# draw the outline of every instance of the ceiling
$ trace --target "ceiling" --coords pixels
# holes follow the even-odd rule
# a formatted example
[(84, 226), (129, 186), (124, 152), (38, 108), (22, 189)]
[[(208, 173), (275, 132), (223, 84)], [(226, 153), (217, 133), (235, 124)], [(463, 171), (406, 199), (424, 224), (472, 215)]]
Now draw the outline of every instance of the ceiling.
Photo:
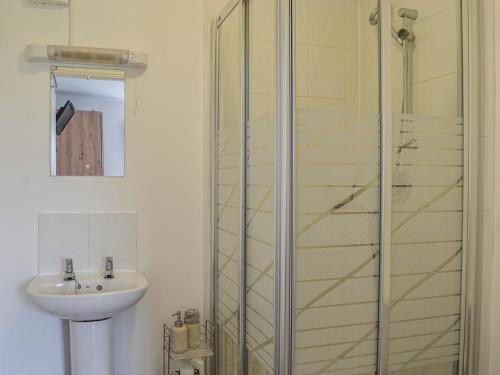
[(111, 99), (116, 100), (124, 100), (124, 81), (116, 80), (85, 79), (75, 77), (56, 76), (57, 86), (55, 89), (56, 94), (64, 94), (85, 96)]

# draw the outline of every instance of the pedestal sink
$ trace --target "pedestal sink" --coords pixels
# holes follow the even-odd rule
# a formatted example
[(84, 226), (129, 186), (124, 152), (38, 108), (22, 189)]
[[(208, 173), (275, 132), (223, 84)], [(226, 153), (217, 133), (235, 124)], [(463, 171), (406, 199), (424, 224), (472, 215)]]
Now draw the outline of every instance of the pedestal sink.
[(78, 275), (78, 281), (62, 281), (62, 276), (42, 276), (34, 278), (27, 287), (27, 292), (33, 302), (43, 310), (56, 316), (70, 321), (71, 364), (72, 375), (113, 375), (112, 336), (112, 317), (139, 302), (146, 292), (148, 285), (147, 280), (138, 272), (116, 272), (114, 279), (105, 279), (100, 275), (96, 274)]

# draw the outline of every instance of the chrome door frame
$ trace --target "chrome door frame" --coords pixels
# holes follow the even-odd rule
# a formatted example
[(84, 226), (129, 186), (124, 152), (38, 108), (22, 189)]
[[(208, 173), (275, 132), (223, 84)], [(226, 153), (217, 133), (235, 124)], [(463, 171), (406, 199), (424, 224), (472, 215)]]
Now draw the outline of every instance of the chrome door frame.
[(477, 263), (477, 217), (479, 144), (478, 146), (479, 134), (478, 129), (480, 124), (479, 111), (479, 38), (479, 13), (478, 2), (471, 0), (461, 0), (461, 12), (460, 16), (462, 29), (462, 54), (461, 58), (462, 82), (462, 95), (464, 127), (464, 171), (463, 194), (463, 247), (462, 270), (462, 308), (459, 375), (476, 375), (478, 370), (479, 324), (476, 307), (478, 303), (476, 291)]
[(391, 290), (391, 256), (392, 234), (392, 117), (392, 40), (391, 29), (392, 21), (391, 0), (378, 0), (379, 12), (379, 102), (380, 124), (380, 211), (379, 244), (379, 301), (377, 347), (377, 375), (389, 375), (389, 355), (390, 345), (389, 341)]
[(295, 40), (293, 20), (294, 9), (292, 0), (276, 0), (276, 110), (276, 174), (275, 178), (276, 192), (275, 209), (276, 215), (275, 226), (275, 321), (275, 374), (284, 375), (289, 375), (293, 374), (294, 322), (293, 312), (294, 300), (293, 292), (294, 288), (295, 212), (294, 198), (296, 190), (294, 148), (295, 131), (294, 120), (295, 116), (294, 95), (294, 73), (295, 65), (293, 42)]
[[(212, 180), (212, 268), (212, 280), (211, 297), (212, 309), (211, 313), (214, 324), (214, 350), (217, 350), (219, 340), (217, 326), (217, 303), (218, 293), (217, 289), (218, 271), (218, 236), (217, 232), (218, 212), (218, 192), (217, 169), (218, 147), (217, 148), (218, 127), (220, 116), (219, 112), (220, 76), (220, 27), (231, 13), (239, 8), (241, 13), (240, 68), (240, 103), (241, 107), (240, 120), (241, 133), (240, 138), (241, 145), (240, 162), (240, 264), (239, 306), (238, 312), (239, 318), (239, 342), (238, 375), (246, 375), (246, 359), (246, 132), (248, 101), (247, 89), (248, 79), (247, 6), (247, 0), (231, 0), (215, 20), (214, 43), (215, 51), (214, 55), (213, 90), (214, 100), (212, 132), (212, 168), (211, 172)], [(216, 352), (213, 365), (211, 369), (212, 373), (216, 373), (218, 366), (218, 357)]]

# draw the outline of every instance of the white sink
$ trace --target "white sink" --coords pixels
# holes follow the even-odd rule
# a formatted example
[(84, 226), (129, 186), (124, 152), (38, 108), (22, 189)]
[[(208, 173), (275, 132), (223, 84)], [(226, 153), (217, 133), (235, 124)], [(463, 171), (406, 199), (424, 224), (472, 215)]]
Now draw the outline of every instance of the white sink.
[(91, 321), (107, 319), (125, 310), (140, 301), (145, 294), (148, 285), (147, 280), (138, 272), (118, 272), (113, 279), (104, 279), (101, 274), (85, 275), (77, 274), (78, 281), (81, 285), (81, 289), (76, 288), (76, 281), (62, 281), (61, 276), (43, 276), (34, 278), (28, 286), (27, 291), (32, 301), (43, 310), (64, 319), (75, 321)]
[(113, 360), (112, 317), (139, 302), (145, 294), (149, 283), (139, 272), (118, 272), (113, 279), (104, 279), (102, 274), (87, 274), (77, 273), (77, 278), (82, 288), (77, 287), (78, 283), (74, 281), (62, 281), (62, 276), (43, 276), (34, 278), (27, 287), (27, 292), (32, 301), (43, 310), (65, 320), (69, 320), (70, 334), (71, 364), (71, 375), (114, 375)]

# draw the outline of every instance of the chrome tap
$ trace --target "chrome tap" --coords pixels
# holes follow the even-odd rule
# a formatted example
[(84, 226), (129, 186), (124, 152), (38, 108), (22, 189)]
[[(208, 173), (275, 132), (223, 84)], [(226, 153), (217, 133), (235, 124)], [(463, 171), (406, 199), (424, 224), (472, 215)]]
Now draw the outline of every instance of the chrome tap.
[(108, 278), (114, 278), (113, 265), (113, 257), (109, 256), (107, 256), (105, 260), (105, 267), (104, 278), (110, 279)]
[(66, 258), (64, 261), (65, 268), (64, 271), (64, 281), (71, 281), (76, 280), (76, 278), (73, 267), (73, 262), (71, 258)]
[(74, 272), (73, 266), (73, 262), (71, 258), (67, 258), (64, 260), (65, 266), (64, 277), (64, 281), (74, 281), (75, 290), (74, 288), (74, 291), (76, 295), (78, 292), (82, 287), (79, 281), (78, 281)]

